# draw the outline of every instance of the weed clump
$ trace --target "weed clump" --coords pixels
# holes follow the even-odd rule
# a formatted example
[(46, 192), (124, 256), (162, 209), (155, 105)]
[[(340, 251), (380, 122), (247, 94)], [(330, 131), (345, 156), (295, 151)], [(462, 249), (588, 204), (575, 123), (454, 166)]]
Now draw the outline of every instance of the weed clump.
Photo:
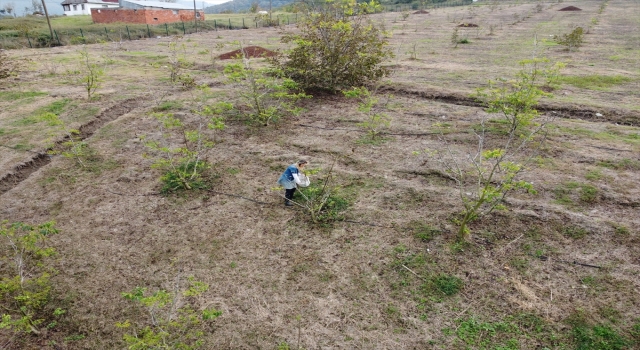
[(583, 42), (584, 31), (582, 27), (576, 27), (572, 32), (568, 34), (564, 34), (561, 36), (555, 35), (554, 38), (557, 44), (562, 45), (567, 47), (570, 52), (577, 48), (581, 46)]
[(415, 238), (419, 239), (423, 242), (427, 242), (431, 241), (435, 237), (441, 234), (441, 230), (437, 228), (422, 222), (417, 221), (413, 221), (408, 224), (408, 229), (412, 231)]
[(568, 226), (564, 228), (562, 233), (566, 236), (575, 239), (580, 239), (586, 236), (586, 235), (590, 233), (584, 228), (577, 226)]

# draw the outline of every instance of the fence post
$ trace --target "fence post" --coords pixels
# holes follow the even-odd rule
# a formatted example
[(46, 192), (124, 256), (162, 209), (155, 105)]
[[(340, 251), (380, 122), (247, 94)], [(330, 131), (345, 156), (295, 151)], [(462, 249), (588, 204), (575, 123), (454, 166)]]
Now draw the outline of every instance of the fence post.
[(28, 35), (27, 33), (26, 36), (27, 37), (30, 48), (33, 48), (32, 44)]
[(229, 30), (231, 30), (232, 29), (231, 20), (230, 18), (228, 19), (229, 23)]
[(151, 38), (151, 35), (149, 26), (147, 23), (148, 37)]
[(128, 26), (128, 24), (126, 27), (129, 40), (131, 40), (130, 33)]
[(242, 21), (242, 27), (243, 29), (247, 26), (245, 26), (245, 20), (243, 16)]
[(165, 23), (165, 27), (167, 38), (169, 36), (167, 23)]
[(186, 31), (184, 22), (182, 22), (183, 31), (183, 35), (186, 35)]
[(83, 32), (81, 27), (80, 29), (81, 37), (84, 38)]
[(58, 45), (61, 45), (61, 42), (60, 41), (56, 30), (54, 30), (54, 33), (58, 42)]
[(107, 36), (107, 40), (110, 40), (108, 34), (107, 28), (105, 27), (104, 27), (106, 38)]
[(216, 32), (217, 30), (217, 23), (215, 19), (214, 20), (214, 28)]

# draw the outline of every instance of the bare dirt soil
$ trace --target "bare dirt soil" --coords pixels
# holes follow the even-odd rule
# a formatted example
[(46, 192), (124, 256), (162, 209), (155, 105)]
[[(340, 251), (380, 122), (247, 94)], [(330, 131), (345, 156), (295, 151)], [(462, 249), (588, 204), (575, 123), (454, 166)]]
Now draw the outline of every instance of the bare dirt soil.
[[(0, 330), (0, 343), (8, 349), (124, 349), (123, 330), (116, 322), (151, 324), (147, 313), (120, 295), (137, 287), (172, 290), (177, 277), (191, 276), (210, 285), (207, 292), (187, 301), (198, 310), (213, 307), (223, 312), (203, 334), (204, 349), (551, 349), (600, 348), (619, 340), (617, 350), (640, 347), (640, 69), (640, 29), (636, 1), (583, 0), (580, 12), (558, 12), (558, 2), (520, 1), (430, 10), (430, 16), (410, 16), (404, 22), (398, 12), (371, 16), (392, 32), (393, 74), (382, 81), (378, 110), (393, 120), (380, 141), (367, 140), (356, 101), (335, 94), (303, 100), (304, 113), (264, 128), (230, 117), (223, 132), (206, 131), (217, 142), (206, 157), (212, 189), (161, 196), (160, 171), (151, 166), (158, 155), (144, 143), (163, 139), (163, 131), (152, 113), (163, 110), (195, 127), (195, 109), (219, 102), (236, 102), (241, 91), (221, 74), (225, 63), (216, 58), (237, 48), (236, 41), (273, 51), (289, 47), (279, 42), (280, 28), (223, 31), (185, 36), (172, 50), (171, 38), (87, 45), (88, 52), (107, 72), (95, 99), (87, 100), (84, 88), (74, 77), (80, 69), (78, 47), (11, 51), (12, 56), (32, 60), (23, 72), (0, 90), (0, 219), (38, 224), (53, 219), (61, 232), (48, 240), (56, 250), (53, 305), (67, 310), (56, 325), (43, 334), (12, 338), (7, 330)], [(473, 222), (471, 244), (456, 243), (454, 219), (461, 208), (459, 193), (431, 152), (445, 151), (444, 142), (463, 159), (477, 148), (476, 130), (482, 121), (498, 117), (487, 114), (471, 95), (491, 80), (514, 77), (520, 61), (534, 54), (568, 64), (561, 74), (580, 80), (564, 80), (539, 106), (545, 116), (556, 116), (542, 154), (523, 177), (534, 184), (538, 194), (514, 193), (506, 199), (506, 208)], [(341, 194), (350, 204), (343, 220), (330, 225), (312, 225), (301, 210), (284, 207), (276, 181), (286, 166), (301, 158), (325, 172), (338, 156), (333, 172)], [(67, 128), (75, 128), (92, 153), (81, 165), (75, 158), (46, 153), (65, 139), (65, 133), (39, 118), (45, 112), (57, 113)], [(589, 29), (583, 46), (572, 53), (549, 40), (579, 25)], [(170, 83), (170, 63), (178, 57), (189, 63), (180, 69), (211, 91)], [(452, 48), (450, 36), (460, 22), (478, 23), (479, 27), (458, 30), (471, 43)], [(500, 143), (500, 125), (489, 123), (489, 143)], [(10, 274), (12, 263), (3, 260), (0, 270)], [(252, 59), (254, 66), (266, 65), (263, 59)]]
[(218, 56), (218, 59), (222, 60), (231, 59), (237, 59), (240, 55), (248, 58), (263, 58), (272, 57), (276, 55), (275, 51), (268, 50), (261, 47), (253, 46), (248, 46), (250, 47), (245, 47), (241, 49), (235, 50)]
[(560, 11), (581, 11), (583, 10), (579, 8), (574, 6), (567, 6), (569, 7), (565, 7), (559, 10)]

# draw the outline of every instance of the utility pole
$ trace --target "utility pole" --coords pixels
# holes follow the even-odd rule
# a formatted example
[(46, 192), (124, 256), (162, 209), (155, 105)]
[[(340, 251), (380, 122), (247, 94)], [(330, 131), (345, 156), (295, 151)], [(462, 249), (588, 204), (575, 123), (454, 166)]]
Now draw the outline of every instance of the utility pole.
[(198, 13), (197, 12), (196, 4), (196, 0), (193, 0), (194, 8), (194, 15), (195, 29), (196, 33), (198, 32), (197, 17)]
[(47, 21), (50, 32), (51, 37), (50, 46), (52, 41), (53, 43), (54, 37), (54, 36), (49, 17), (48, 12), (46, 5), (45, 0), (41, 0)]

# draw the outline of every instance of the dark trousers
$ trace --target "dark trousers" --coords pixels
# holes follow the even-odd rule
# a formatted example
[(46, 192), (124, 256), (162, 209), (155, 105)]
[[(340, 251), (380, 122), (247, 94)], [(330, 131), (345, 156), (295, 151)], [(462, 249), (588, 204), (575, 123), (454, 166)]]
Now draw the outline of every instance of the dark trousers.
[(285, 198), (288, 200), (292, 200), (295, 192), (296, 190), (296, 188), (291, 188), (293, 189), (285, 189)]

